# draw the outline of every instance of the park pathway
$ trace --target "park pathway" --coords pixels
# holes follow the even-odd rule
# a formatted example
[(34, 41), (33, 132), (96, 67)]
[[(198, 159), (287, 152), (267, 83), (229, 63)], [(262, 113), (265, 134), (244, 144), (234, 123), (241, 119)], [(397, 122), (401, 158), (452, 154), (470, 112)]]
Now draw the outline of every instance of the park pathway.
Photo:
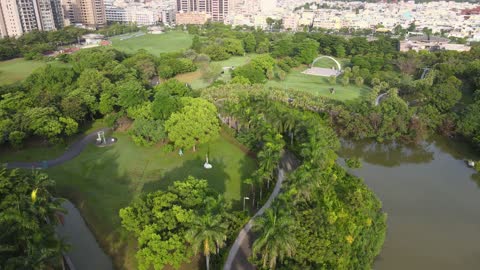
[(251, 231), (253, 224), (255, 218), (262, 215), (271, 205), (273, 201), (281, 191), (281, 187), (285, 177), (285, 171), (289, 172), (298, 167), (299, 163), (293, 154), (287, 151), (283, 155), (280, 164), (280, 168), (278, 172), (278, 177), (273, 191), (265, 204), (257, 212), (241, 230), (230, 251), (226, 262), (223, 269), (226, 270), (252, 270), (256, 268), (248, 261), (248, 257), (251, 255), (252, 251), (251, 251), (255, 236)]
[(47, 160), (30, 162), (8, 162), (5, 167), (8, 169), (20, 168), (20, 169), (43, 168), (47, 168), (55, 166), (60, 165), (74, 158), (80, 154), (85, 148), (89, 144), (95, 142), (98, 132), (102, 131), (106, 132), (112, 130), (109, 128), (102, 128), (92, 132), (81, 139), (70, 145), (66, 151), (61, 156), (51, 160)]
[(385, 93), (381, 94), (376, 98), (374, 104), (375, 102), (375, 106), (378, 106), (379, 105), (381, 100), (384, 96), (388, 95), (388, 93)]

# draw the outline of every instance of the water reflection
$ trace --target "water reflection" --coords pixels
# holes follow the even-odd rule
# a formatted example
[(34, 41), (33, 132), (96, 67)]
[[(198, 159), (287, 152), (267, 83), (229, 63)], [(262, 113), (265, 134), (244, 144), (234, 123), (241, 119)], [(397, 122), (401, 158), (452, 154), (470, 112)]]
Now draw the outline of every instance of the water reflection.
[(62, 205), (68, 212), (64, 219), (64, 225), (57, 226), (57, 232), (71, 247), (67, 254), (70, 258), (76, 270), (91, 270), (95, 269), (102, 270), (110, 270), (114, 268), (111, 260), (100, 247), (92, 233), (86, 224), (77, 208), (70, 202), (67, 201), (62, 204)]
[(404, 145), (395, 142), (385, 143), (379, 143), (371, 140), (359, 141), (342, 140), (342, 147), (339, 153), (340, 156), (345, 157), (358, 157), (369, 163), (389, 167), (393, 167), (408, 163), (429, 163), (433, 158), (433, 151), (430, 150), (430, 143), (425, 142), (420, 145)]
[(379, 270), (429, 269), (442, 270), (460, 269), (465, 270), (480, 270), (480, 193), (480, 174), (467, 167), (465, 160), (469, 159), (478, 160), (478, 155), (473, 148), (464, 142), (435, 137), (419, 146), (406, 146), (399, 144), (381, 144), (369, 141), (355, 142), (344, 140), (339, 154), (341, 158), (358, 157), (362, 160), (363, 168), (348, 171), (362, 178), (365, 182), (379, 197), (388, 216), (388, 226), (385, 244), (379, 257), (375, 262), (374, 269)]

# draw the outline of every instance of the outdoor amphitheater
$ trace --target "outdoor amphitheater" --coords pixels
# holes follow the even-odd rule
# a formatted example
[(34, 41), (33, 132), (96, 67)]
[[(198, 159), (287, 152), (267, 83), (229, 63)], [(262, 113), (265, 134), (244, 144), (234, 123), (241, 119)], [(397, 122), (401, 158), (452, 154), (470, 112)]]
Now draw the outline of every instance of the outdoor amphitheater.
[[(320, 56), (314, 60), (307, 70), (306, 70), (301, 73), (308, 75), (327, 77), (333, 76), (337, 77), (338, 76), (342, 73), (341, 65), (335, 58), (328, 56)], [(320, 60), (325, 58), (327, 58), (333, 61), (337, 65), (330, 68), (316, 67), (315, 64)]]

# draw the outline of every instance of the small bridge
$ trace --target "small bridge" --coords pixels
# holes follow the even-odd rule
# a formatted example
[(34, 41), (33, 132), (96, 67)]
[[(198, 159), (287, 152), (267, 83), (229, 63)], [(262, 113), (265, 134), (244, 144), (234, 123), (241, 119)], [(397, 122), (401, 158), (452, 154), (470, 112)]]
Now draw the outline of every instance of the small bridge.
[[(310, 68), (301, 73), (316, 76), (330, 77), (331, 76), (337, 76), (341, 74), (342, 70), (341, 64), (334, 58), (330, 56), (320, 56), (315, 59), (310, 66)], [(322, 68), (313, 66), (320, 60), (324, 58), (327, 58), (335, 62), (337, 69), (333, 68), (329, 69), (330, 68)]]

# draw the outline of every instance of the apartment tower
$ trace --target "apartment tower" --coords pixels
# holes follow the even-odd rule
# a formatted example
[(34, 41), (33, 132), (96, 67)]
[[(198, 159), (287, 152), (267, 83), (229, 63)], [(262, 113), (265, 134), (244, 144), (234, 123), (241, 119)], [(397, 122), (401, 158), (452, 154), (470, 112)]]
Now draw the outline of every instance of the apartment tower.
[(218, 21), (223, 22), (228, 13), (229, 9), (229, 0), (177, 0), (177, 11), (186, 13), (191, 12), (204, 12), (210, 15), (213, 21)]
[(106, 18), (104, 0), (62, 0), (63, 11), (64, 11), (66, 21), (67, 21), (71, 24), (80, 24), (85, 26), (89, 28), (100, 28), (106, 25)]
[(0, 37), (11, 36), (19, 36), (25, 33), (35, 30), (54, 30), (63, 27), (63, 24), (58, 22), (62, 22), (62, 17), (61, 10), (54, 10), (54, 7), (60, 7), (60, 0), (2, 0), (0, 3)]

